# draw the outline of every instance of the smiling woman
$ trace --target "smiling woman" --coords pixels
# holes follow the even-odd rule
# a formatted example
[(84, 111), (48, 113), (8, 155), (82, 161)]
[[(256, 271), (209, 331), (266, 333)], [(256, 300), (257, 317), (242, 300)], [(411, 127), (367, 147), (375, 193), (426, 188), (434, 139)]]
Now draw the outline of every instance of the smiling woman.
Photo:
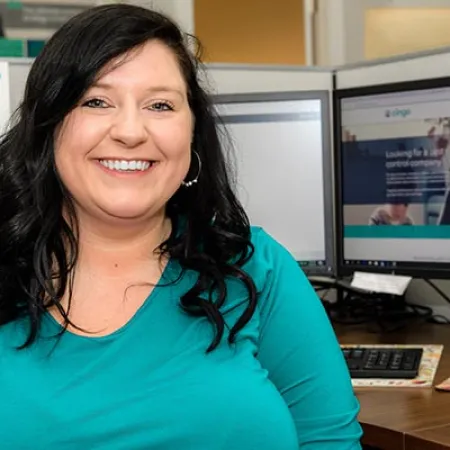
[(15, 125), (0, 141), (0, 440), (2, 449), (177, 450), (181, 449), (236, 450), (353, 450), (359, 448), (358, 404), (353, 393), (346, 363), (321, 304), (299, 267), (286, 250), (261, 229), (252, 226), (234, 193), (209, 97), (199, 84), (199, 60), (189, 52), (186, 39), (174, 23), (156, 12), (130, 5), (112, 5), (94, 8), (74, 17), (55, 34), (33, 64)]
[(123, 219), (133, 218), (142, 220), (149, 224), (161, 221), (165, 214), (165, 205), (178, 189), (185, 178), (190, 167), (191, 144), (194, 134), (192, 113), (188, 102), (187, 87), (173, 51), (160, 41), (154, 40), (144, 44), (121, 59), (119, 64), (115, 61), (101, 71), (96, 81), (83, 95), (77, 105), (65, 118), (56, 141), (55, 152), (56, 167), (63, 183), (80, 205), (77, 215), (83, 229), (91, 228), (92, 219), (113, 226), (122, 225)]

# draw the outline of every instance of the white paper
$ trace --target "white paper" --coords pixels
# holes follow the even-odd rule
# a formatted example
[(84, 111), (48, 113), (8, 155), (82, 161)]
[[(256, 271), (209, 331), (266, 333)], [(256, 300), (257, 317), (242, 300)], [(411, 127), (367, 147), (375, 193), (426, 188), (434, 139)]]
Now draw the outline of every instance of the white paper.
[(361, 272), (355, 272), (351, 284), (352, 287), (370, 292), (383, 293), (402, 296), (412, 279), (412, 277), (387, 274), (381, 274)]

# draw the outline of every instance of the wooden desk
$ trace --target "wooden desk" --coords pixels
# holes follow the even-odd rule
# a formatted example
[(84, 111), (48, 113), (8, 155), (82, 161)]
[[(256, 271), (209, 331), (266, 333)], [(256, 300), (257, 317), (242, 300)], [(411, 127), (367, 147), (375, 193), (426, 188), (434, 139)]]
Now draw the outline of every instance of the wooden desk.
[(434, 428), (413, 432), (405, 436), (405, 448), (409, 450), (445, 450), (449, 449), (450, 431), (450, 425), (446, 425), (446, 426)]
[[(359, 419), (364, 431), (363, 443), (372, 446), (385, 450), (435, 450), (450, 449), (450, 392), (439, 392), (432, 388), (357, 388), (356, 393), (361, 405), (361, 411)], [(365, 325), (360, 326), (334, 325), (340, 344), (444, 344), (444, 349), (434, 383), (437, 384), (450, 376), (450, 325), (415, 324), (398, 332), (379, 334), (369, 333)], [(433, 440), (441, 446), (431, 446), (425, 447), (424, 441), (431, 445)]]

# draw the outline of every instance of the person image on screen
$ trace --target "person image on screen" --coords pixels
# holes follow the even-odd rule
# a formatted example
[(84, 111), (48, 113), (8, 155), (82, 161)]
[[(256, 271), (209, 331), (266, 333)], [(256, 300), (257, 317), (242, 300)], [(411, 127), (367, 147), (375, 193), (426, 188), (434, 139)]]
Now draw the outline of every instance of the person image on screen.
[(379, 207), (375, 209), (370, 217), (369, 221), (369, 225), (413, 225), (414, 223), (412, 218), (408, 214), (408, 210), (409, 204), (405, 202), (399, 202), (395, 203), (389, 203)]
[[(450, 188), (450, 117), (440, 117), (435, 119), (426, 119), (425, 122), (433, 124), (428, 130), (427, 136), (431, 139), (433, 149), (439, 151), (438, 159), (439, 159), (441, 163), (439, 170), (442, 172), (444, 184), (444, 189), (447, 190)], [(434, 188), (436, 188), (436, 182), (434, 182)]]
[(359, 408), (345, 360), (322, 303), (292, 255), (262, 228), (252, 226), (236, 195), (218, 129), (219, 123), (212, 100), (204, 88), (201, 61), (191, 50), (193, 42), (165, 15), (135, 5), (117, 4), (93, 7), (72, 18), (53, 35), (33, 63), (17, 117), (0, 141), (0, 336), (0, 443), (3, 450), (138, 450), (359, 450), (362, 431), (357, 419)]

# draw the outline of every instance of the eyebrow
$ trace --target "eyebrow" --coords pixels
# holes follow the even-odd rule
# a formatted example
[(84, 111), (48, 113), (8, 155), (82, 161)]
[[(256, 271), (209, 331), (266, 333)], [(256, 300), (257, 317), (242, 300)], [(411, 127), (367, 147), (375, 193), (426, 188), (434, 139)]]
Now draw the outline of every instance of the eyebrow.
[[(154, 86), (147, 89), (146, 88), (146, 92), (151, 93), (173, 93), (177, 94), (184, 99), (185, 95), (182, 90), (178, 88), (169, 86), (162, 85), (160, 86)], [(108, 83), (102, 82), (96, 82), (92, 84), (91, 88), (98, 88), (108, 90), (110, 90), (114, 88), (114, 86)]]

